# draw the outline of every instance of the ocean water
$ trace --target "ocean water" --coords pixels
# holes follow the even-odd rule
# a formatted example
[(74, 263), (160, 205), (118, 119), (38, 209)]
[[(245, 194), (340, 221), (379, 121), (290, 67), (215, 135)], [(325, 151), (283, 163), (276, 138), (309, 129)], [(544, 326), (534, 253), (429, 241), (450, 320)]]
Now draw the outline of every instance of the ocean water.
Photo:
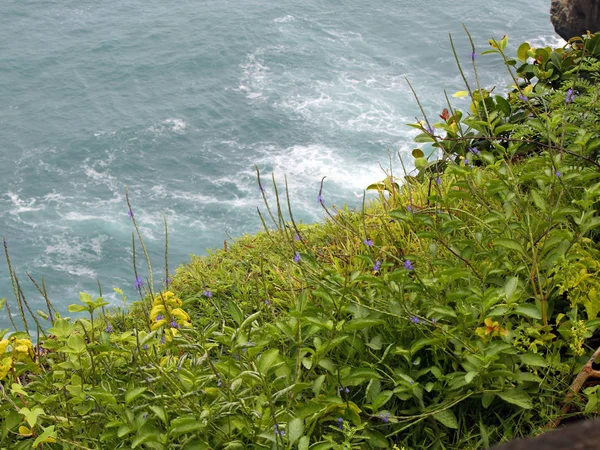
[[(109, 300), (116, 285), (135, 298), (130, 246), (132, 229), (125, 200), (126, 187), (158, 273), (161, 269), (163, 242), (162, 212), (169, 223), (170, 264), (172, 268), (232, 237), (261, 228), (256, 209), (262, 205), (253, 167), (256, 163), (267, 180), (272, 172), (281, 184), (286, 175), (296, 217), (310, 223), (324, 217), (316, 199), (321, 178), (326, 175), (323, 196), (327, 204), (359, 206), (365, 186), (385, 177), (381, 167), (388, 167), (388, 151), (409, 156), (415, 131), (405, 125), (421, 115), (404, 78), (410, 78), (428, 114), (437, 115), (444, 106), (444, 89), (451, 93), (462, 88), (447, 36), (452, 32), (461, 61), (468, 66), (470, 48), (461, 23), (470, 29), (478, 51), (488, 48), (487, 40), (509, 34), (511, 53), (525, 39), (534, 45), (561, 44), (549, 21), (549, 0), (482, 2), (478, 0), (417, 2), (404, 0), (261, 1), (257, 0), (190, 1), (124, 0), (1, 0), (0, 13), (0, 235), (6, 237), (15, 267), (32, 309), (44, 309), (44, 303), (24, 273), (45, 280), (51, 300), (62, 310), (77, 300), (79, 291), (95, 291), (99, 279)], [(477, 57), (483, 84), (504, 90), (510, 80), (497, 57)], [(15, 303), (5, 263), (0, 271), (0, 295)], [(8, 325), (7, 312), (0, 310), (0, 329)], [(457, 107), (467, 108), (465, 99), (455, 101)]]

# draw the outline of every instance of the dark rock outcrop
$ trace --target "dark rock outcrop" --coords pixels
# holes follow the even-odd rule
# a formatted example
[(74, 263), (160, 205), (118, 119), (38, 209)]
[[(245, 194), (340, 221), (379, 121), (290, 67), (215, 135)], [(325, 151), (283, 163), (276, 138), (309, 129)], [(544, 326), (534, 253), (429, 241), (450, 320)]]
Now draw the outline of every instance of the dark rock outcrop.
[(582, 421), (566, 426), (554, 431), (543, 434), (535, 438), (518, 440), (512, 441), (493, 448), (493, 450), (596, 450), (600, 449), (600, 419)]
[(550, 9), (551, 21), (557, 33), (565, 40), (584, 34), (588, 31), (595, 32), (600, 31), (600, 1), (596, 0), (552, 0)]

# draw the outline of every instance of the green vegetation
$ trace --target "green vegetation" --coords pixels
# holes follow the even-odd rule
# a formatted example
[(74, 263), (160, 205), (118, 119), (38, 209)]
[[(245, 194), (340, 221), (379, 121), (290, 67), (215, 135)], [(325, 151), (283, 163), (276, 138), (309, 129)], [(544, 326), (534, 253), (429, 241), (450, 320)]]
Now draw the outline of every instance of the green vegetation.
[[(51, 309), (34, 317), (52, 322), (47, 332), (37, 324), (41, 349), (34, 350), (26, 333), (0, 333), (0, 448), (295, 449), (474, 449), (535, 432), (567, 416), (595, 414), (600, 394), (597, 386), (573, 385), (582, 395), (567, 395), (574, 380), (595, 349), (589, 340), (600, 325), (600, 250), (598, 243), (600, 187), (600, 90), (600, 36), (587, 35), (560, 49), (519, 47), (516, 60), (505, 55), (506, 39), (491, 42), (491, 53), (504, 60), (514, 84), (506, 96), (494, 95), (477, 81), (455, 96), (471, 96), (470, 113), (465, 115), (448, 104), (437, 124), (425, 117), (415, 141), (431, 143), (439, 160), (428, 160), (421, 149), (413, 150), (418, 173), (400, 180), (391, 169), (386, 179), (369, 187), (380, 194), (359, 212), (325, 207), (326, 190), (319, 194), (328, 220), (309, 226), (295, 223), (285, 190), (260, 184), (268, 208), (261, 214), (266, 230), (182, 266), (161, 291), (155, 289), (149, 260), (147, 280), (135, 272), (143, 299), (125, 311), (104, 312), (105, 302), (82, 293), (81, 304), (69, 306), (69, 312), (87, 312), (87, 318), (67, 319)], [(29, 309), (12, 270), (18, 309), (24, 322)], [(475, 47), (470, 59), (476, 73)]]

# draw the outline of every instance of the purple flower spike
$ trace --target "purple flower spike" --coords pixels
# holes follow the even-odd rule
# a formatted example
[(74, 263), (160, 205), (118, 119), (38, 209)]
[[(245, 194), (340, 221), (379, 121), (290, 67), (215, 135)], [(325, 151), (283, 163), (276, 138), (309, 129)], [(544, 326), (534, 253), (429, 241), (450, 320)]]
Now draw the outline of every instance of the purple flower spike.
[(363, 239), (363, 243), (369, 247), (372, 247), (374, 244), (373, 240), (369, 239), (365, 239), (364, 241)]
[(561, 172), (557, 170), (555, 173), (556, 177), (560, 178), (562, 175), (562, 173)]
[(469, 54), (470, 58), (471, 56), (472, 61), (474, 61), (476, 59), (477, 55), (475, 51), (471, 51)]
[(441, 178), (439, 177), (438, 176), (435, 180), (436, 184), (439, 185), (441, 184)]
[(108, 324), (105, 329), (105, 332), (109, 333), (113, 332), (113, 328), (111, 324)]
[(475, 155), (480, 155), (481, 151), (474, 147), (473, 147), (469, 150)]
[(409, 321), (415, 324), (419, 324), (420, 321), (418, 317), (414, 316), (411, 316), (409, 319)]
[(179, 328), (179, 325), (178, 324), (174, 319), (170, 324), (171, 327), (174, 328)]
[(385, 423), (388, 423), (389, 421), (389, 413), (385, 412), (387, 413), (380, 413), (378, 417)]
[(341, 430), (343, 430), (343, 427), (344, 419), (340, 417), (336, 419), (337, 425), (337, 427)]
[(317, 197), (317, 201), (322, 205), (324, 204), (324, 200), (321, 194), (320, 193)]
[(294, 238), (296, 241), (300, 241), (301, 239), (300, 235), (296, 234), (294, 237)]
[(142, 277), (138, 275), (136, 278), (135, 284), (134, 285), (136, 290), (140, 290), (143, 286), (143, 281)]
[(404, 263), (404, 268), (410, 271), (414, 270), (414, 268), (410, 260), (407, 259)]
[(377, 260), (374, 265), (373, 267), (373, 271), (378, 272), (381, 266), (381, 262), (378, 260)]
[(133, 219), (134, 217), (134, 213), (132, 209), (131, 208), (128, 212), (128, 215), (130, 219)]
[(519, 95), (519, 99), (523, 100), (522, 101), (526, 102), (528, 101), (528, 97), (521, 93)]
[(203, 293), (204, 296), (208, 298), (211, 298), (212, 296), (212, 292), (209, 290), (205, 290)]
[(156, 319), (156, 323), (157, 322), (164, 319), (164, 315), (160, 314), (159, 313), (156, 317), (155, 321)]
[(298, 252), (296, 252), (295, 257), (294, 255), (293, 261), (297, 263), (301, 260), (300, 253)]
[(572, 88), (570, 88), (567, 92), (565, 100), (566, 104), (573, 102), (575, 95)]

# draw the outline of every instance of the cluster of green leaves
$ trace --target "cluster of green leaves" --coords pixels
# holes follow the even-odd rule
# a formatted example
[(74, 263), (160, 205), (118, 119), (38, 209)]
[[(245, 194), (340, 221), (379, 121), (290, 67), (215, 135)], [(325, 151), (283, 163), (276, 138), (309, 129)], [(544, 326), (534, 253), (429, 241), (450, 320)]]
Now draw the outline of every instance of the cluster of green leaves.
[[(84, 295), (69, 311), (89, 313), (89, 320), (46, 315), (52, 326), (40, 340), (36, 368), (11, 367), (0, 384), (0, 448), (296, 449), (307, 450), (397, 448), (460, 449), (485, 448), (500, 440), (536, 432), (560, 413), (571, 381), (589, 357), (588, 340), (600, 325), (600, 253), (596, 236), (600, 196), (598, 96), (590, 84), (598, 78), (600, 37), (587, 35), (562, 49), (534, 49), (523, 43), (515, 60), (505, 57), (507, 38), (491, 42), (491, 53), (501, 55), (515, 83), (506, 96), (492, 95), (492, 89), (466, 87), (471, 109), (467, 115), (449, 105), (440, 122), (415, 124), (423, 133), (416, 138), (437, 148), (440, 159), (427, 159), (422, 149), (413, 152), (418, 173), (400, 184), (393, 173), (370, 187), (381, 193), (360, 212), (326, 207), (327, 221), (309, 226), (295, 223), (288, 198), (280, 195), (274, 182), (270, 198), (259, 179), (267, 209), (261, 219), (270, 218), (274, 226), (179, 268), (164, 292), (150, 292), (126, 314), (104, 313), (105, 300)], [(600, 396), (595, 386), (582, 391), (588, 400), (581, 413), (595, 413)], [(152, 289), (152, 276), (144, 290)]]

